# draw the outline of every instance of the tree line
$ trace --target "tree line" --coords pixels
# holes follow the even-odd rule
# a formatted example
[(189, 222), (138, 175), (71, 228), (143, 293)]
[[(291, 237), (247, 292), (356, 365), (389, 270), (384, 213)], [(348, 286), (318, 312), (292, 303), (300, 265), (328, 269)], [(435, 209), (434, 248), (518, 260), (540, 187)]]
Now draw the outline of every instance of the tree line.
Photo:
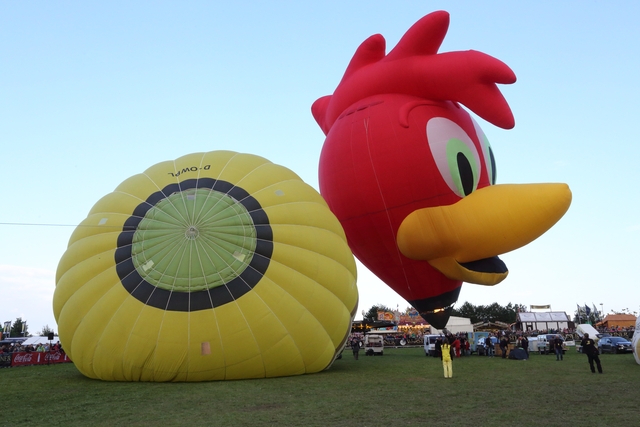
[[(498, 321), (510, 324), (516, 322), (517, 312), (524, 312), (528, 311), (526, 305), (509, 303), (505, 306), (502, 306), (497, 303), (493, 303), (489, 305), (473, 305), (467, 301), (458, 308), (454, 308), (452, 312), (452, 316), (462, 317), (470, 319), (471, 323), (486, 322), (494, 322)], [(395, 311), (381, 304), (373, 305), (368, 311), (363, 311), (363, 320), (368, 321), (373, 321), (377, 320), (377, 315), (378, 311), (387, 311), (391, 312)], [(407, 311), (411, 309), (411, 307), (407, 307)]]
[[(32, 336), (28, 329), (28, 325), (26, 320), (24, 320), (19, 316), (11, 325), (9, 331), (3, 331), (3, 337), (10, 337), (14, 338), (21, 337), (28, 337)], [(37, 336), (46, 336), (50, 333), (55, 333), (54, 330), (47, 325), (42, 327), (42, 330), (37, 333)], [(2, 326), (5, 326), (0, 324), (0, 331), (2, 331)]]

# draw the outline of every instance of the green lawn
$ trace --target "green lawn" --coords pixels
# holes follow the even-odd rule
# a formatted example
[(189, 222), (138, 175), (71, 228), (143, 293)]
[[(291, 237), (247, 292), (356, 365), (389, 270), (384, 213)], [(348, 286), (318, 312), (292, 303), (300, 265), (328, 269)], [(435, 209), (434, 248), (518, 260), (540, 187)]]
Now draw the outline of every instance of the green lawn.
[(532, 355), (529, 361), (521, 361), (473, 356), (453, 360), (453, 379), (445, 381), (440, 360), (424, 356), (422, 348), (386, 349), (383, 357), (365, 357), (362, 353), (356, 362), (349, 351), (327, 371), (318, 374), (271, 379), (200, 383), (108, 383), (85, 378), (70, 364), (0, 369), (0, 425), (95, 426), (264, 426), (268, 425), (289, 426), (432, 426), (545, 425), (549, 426), (598, 425), (638, 425), (640, 404), (640, 367), (631, 355), (601, 355), (604, 374), (591, 374), (586, 357), (571, 349), (559, 363), (553, 355)]

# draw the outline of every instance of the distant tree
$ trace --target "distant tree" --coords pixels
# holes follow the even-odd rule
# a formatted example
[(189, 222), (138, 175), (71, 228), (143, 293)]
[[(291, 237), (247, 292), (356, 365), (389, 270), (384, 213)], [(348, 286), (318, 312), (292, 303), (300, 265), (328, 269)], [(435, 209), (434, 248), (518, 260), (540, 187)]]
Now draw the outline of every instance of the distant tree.
[(12, 325), (10, 333), (11, 337), (28, 337), (30, 336), (28, 332), (28, 326), (26, 320), (24, 321), (19, 316)]
[(508, 303), (507, 306), (501, 306), (497, 303), (493, 303), (485, 306), (476, 306), (466, 301), (459, 309), (453, 309), (452, 315), (461, 317), (470, 318), (472, 323), (482, 322), (480, 321), (493, 322), (498, 321), (506, 323), (513, 323), (516, 321), (517, 311), (526, 311), (526, 307), (521, 304), (514, 304)]
[(41, 332), (40, 330), (39, 336), (46, 336), (50, 333), (53, 333), (55, 336), (55, 331), (51, 328), (50, 328), (48, 324), (43, 326)]
[(498, 321), (506, 321), (501, 318), (504, 310), (504, 308), (495, 302), (487, 306), (483, 306), (485, 317), (486, 318), (482, 320), (493, 322)]
[(637, 317), (638, 315), (639, 314), (635, 311), (632, 311), (628, 308), (624, 308), (619, 311), (617, 310), (612, 310), (611, 313), (614, 314), (628, 314), (633, 315)]
[[(503, 321), (510, 324), (515, 323), (517, 319), (517, 313), (521, 305), (517, 304), (513, 305), (509, 302), (503, 309), (501, 314), (501, 318), (505, 320), (500, 321)], [(518, 309), (515, 308), (518, 307)]]
[(516, 311), (517, 312), (527, 312), (528, 310), (527, 306), (520, 304), (514, 304), (514, 308)]
[(459, 309), (454, 308), (452, 314), (459, 317), (469, 318), (472, 323), (477, 323), (483, 319), (480, 319), (477, 311), (477, 307), (466, 301)]
[(378, 320), (378, 311), (393, 311), (393, 310), (381, 304), (376, 304), (378, 305), (374, 305), (367, 311), (362, 313), (363, 315), (363, 320), (365, 321), (372, 322)]

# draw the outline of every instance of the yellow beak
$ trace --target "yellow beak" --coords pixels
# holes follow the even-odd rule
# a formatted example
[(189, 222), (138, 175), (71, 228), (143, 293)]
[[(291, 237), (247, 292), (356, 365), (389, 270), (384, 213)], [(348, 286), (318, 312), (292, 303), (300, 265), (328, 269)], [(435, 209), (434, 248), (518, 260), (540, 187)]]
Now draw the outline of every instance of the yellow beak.
[(507, 184), (490, 186), (477, 190), (453, 205), (425, 208), (413, 212), (405, 218), (398, 230), (397, 243), (402, 254), (411, 259), (425, 260), (450, 279), (485, 285), (495, 285), (507, 277), (508, 271), (492, 271), (485, 268), (476, 269), (480, 264), (475, 262), (491, 258), (526, 245), (551, 228), (567, 211), (571, 202), (571, 192), (567, 184)]

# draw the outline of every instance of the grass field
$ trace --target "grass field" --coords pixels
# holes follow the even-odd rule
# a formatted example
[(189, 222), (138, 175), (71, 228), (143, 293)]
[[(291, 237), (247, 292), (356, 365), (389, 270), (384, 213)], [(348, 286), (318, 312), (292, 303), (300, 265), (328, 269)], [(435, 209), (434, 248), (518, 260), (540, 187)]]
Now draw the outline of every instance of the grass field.
[(453, 379), (444, 380), (440, 359), (425, 357), (422, 348), (386, 349), (383, 357), (366, 357), (361, 354), (356, 362), (348, 351), (327, 371), (318, 374), (272, 379), (200, 383), (111, 383), (87, 379), (71, 364), (0, 369), (0, 425), (95, 426), (269, 426), (441, 426), (538, 425), (557, 426), (640, 425), (640, 367), (631, 355), (600, 355), (604, 370), (602, 375), (590, 373), (586, 357), (571, 349), (559, 363), (553, 355), (532, 355), (529, 361), (521, 361), (473, 356), (453, 360)]

